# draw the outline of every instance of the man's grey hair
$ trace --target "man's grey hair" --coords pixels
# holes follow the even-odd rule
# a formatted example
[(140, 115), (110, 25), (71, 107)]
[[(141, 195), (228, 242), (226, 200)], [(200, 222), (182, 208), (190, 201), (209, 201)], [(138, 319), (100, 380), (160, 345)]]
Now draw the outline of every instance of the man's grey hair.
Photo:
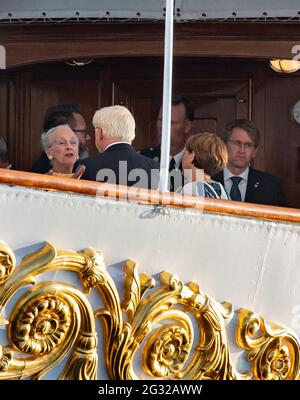
[(93, 120), (93, 124), (95, 128), (101, 128), (105, 137), (110, 138), (117, 138), (131, 142), (135, 139), (135, 122), (134, 118), (130, 112), (126, 107), (117, 105), (115, 106), (105, 107), (97, 111), (94, 115)]
[(59, 125), (50, 129), (42, 134), (41, 137), (41, 142), (43, 150), (45, 150), (53, 145), (53, 138), (56, 131), (57, 130), (61, 128), (68, 128), (71, 130), (72, 130), (68, 124), (62, 124), (64, 125)]

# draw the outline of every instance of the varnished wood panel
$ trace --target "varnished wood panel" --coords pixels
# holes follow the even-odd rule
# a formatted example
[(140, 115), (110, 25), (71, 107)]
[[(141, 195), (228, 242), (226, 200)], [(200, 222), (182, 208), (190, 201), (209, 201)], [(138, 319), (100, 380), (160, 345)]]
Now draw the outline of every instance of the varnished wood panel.
[(300, 125), (292, 121), (290, 111), (291, 107), (296, 101), (300, 99), (300, 77), (290, 77), (286, 76), (280, 80), (276, 77), (268, 79), (266, 83), (266, 97), (265, 120), (265, 141), (264, 156), (266, 169), (281, 177), (283, 181), (290, 206), (300, 207), (300, 181), (299, 156), (298, 149), (300, 145)]
[[(0, 26), (1, 44), (6, 47), (7, 61), (8, 68), (24, 65), (83, 57), (150, 56), (159, 56), (163, 55), (164, 26), (162, 22), (158, 23), (110, 24), (62, 24), (58, 25), (30, 24), (11, 26), (4, 24)], [(278, 57), (285, 58), (291, 57), (291, 48), (298, 43), (300, 38), (299, 27), (296, 23), (290, 24), (261, 24), (241, 23), (237, 24), (185, 23), (175, 24), (175, 33), (174, 54), (180, 56), (197, 56), (262, 58), (262, 59)]]
[(8, 99), (8, 83), (5, 79), (1, 79), (3, 80), (0, 80), (0, 97), (1, 101), (0, 114), (0, 122), (1, 120), (0, 129), (0, 136), (4, 137), (4, 138), (7, 142), (8, 130), (8, 106), (9, 108)]
[[(191, 133), (210, 131), (221, 135), (226, 123), (237, 118), (249, 118), (250, 88), (250, 81), (245, 79), (210, 79), (198, 77), (192, 79), (174, 76), (173, 85), (173, 90), (175, 94), (179, 94), (187, 96), (195, 105), (195, 118)], [(158, 113), (161, 106), (162, 94), (162, 78), (158, 79), (137, 79), (133, 77), (120, 79), (116, 77), (114, 83), (114, 104), (119, 104), (124, 105), (130, 108), (136, 120), (136, 138), (134, 142), (134, 147), (138, 150), (152, 146), (159, 143), (159, 133), (157, 132), (156, 123)]]

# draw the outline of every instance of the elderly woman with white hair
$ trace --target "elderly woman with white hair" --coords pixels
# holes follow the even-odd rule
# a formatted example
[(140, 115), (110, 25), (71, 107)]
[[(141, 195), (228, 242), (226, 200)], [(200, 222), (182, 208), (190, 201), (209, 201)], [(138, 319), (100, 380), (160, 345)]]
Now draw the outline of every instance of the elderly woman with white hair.
[(79, 179), (86, 168), (81, 165), (73, 172), (75, 164), (79, 157), (79, 143), (78, 138), (69, 125), (59, 125), (42, 134), (41, 140), (43, 148), (52, 164), (52, 169), (46, 174)]

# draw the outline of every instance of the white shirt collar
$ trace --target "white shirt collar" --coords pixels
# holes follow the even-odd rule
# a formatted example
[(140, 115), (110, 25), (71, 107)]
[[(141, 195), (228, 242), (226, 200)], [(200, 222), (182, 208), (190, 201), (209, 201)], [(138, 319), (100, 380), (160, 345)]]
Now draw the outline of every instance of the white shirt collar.
[(184, 151), (184, 150), (183, 148), (180, 152), (173, 156), (170, 156), (170, 161), (172, 157), (173, 158), (174, 158), (176, 166), (176, 168), (179, 168), (181, 162), (183, 157)]
[(246, 181), (248, 180), (249, 168), (248, 166), (242, 173), (238, 175), (234, 175), (226, 166), (223, 171), (224, 177), (224, 182), (229, 180), (232, 176), (238, 176), (242, 178), (242, 179)]
[(111, 147), (118, 144), (125, 144), (123, 143), (131, 145), (129, 144), (131, 143), (124, 141), (117, 141), (119, 142), (114, 142), (108, 145), (104, 150), (105, 151), (110, 147)]

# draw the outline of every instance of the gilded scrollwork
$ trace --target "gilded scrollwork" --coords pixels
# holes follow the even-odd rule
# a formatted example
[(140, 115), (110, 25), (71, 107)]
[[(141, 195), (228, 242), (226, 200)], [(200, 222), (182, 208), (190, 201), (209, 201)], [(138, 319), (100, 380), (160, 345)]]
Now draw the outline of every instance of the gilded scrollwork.
[(13, 253), (9, 247), (3, 242), (0, 241), (0, 285), (2, 285), (9, 277), (13, 272), (14, 271), (16, 262), (15, 257)]
[[(224, 317), (214, 302), (207, 296), (195, 289), (198, 285), (194, 284), (187, 286), (175, 276), (164, 271), (160, 276), (161, 285), (146, 296), (144, 290), (144, 295), (135, 308), (135, 313), (130, 308), (130, 325), (123, 324), (127, 331), (120, 346), (122, 352), (116, 351), (119, 362), (106, 365), (114, 379), (135, 379), (136, 375), (133, 369), (133, 359), (138, 348), (144, 341), (143, 360), (144, 371), (154, 377), (167, 377), (177, 379), (234, 379), (235, 375), (229, 352), (229, 348), (224, 323)], [(132, 290), (130, 282), (134, 282), (134, 286), (140, 286), (141, 282), (133, 273), (133, 264), (126, 264), (125, 270), (132, 276), (125, 278), (125, 289)], [(192, 346), (194, 338), (194, 330), (189, 313), (193, 314), (198, 324), (199, 336), (198, 342)], [(165, 320), (173, 320), (172, 327), (155, 329), (156, 325)], [(143, 277), (143, 283), (150, 280)], [(191, 360), (187, 363), (187, 358), (191, 355)], [(140, 289), (135, 289), (138, 294)], [(152, 282), (148, 289), (152, 288)]]
[(104, 286), (106, 283), (106, 279), (104, 262), (103, 255), (91, 248), (87, 248), (81, 253), (84, 257), (85, 262), (82, 267), (82, 269), (79, 274), (84, 287), (84, 292), (88, 294), (90, 290), (94, 288), (99, 284)]
[(238, 345), (242, 348), (248, 351), (248, 359), (252, 364), (252, 372), (254, 379), (265, 380), (287, 380), (299, 378), (300, 368), (300, 343), (298, 338), (292, 331), (285, 327), (272, 323), (266, 323), (262, 317), (246, 309), (241, 309), (238, 314), (238, 319), (236, 333), (236, 340)]
[(31, 354), (41, 355), (49, 353), (64, 340), (69, 331), (71, 315), (71, 311), (66, 302), (56, 296), (47, 296), (43, 298), (32, 299), (25, 304), (17, 303), (11, 316), (12, 323), (9, 325), (8, 336), (10, 340), (16, 348), (23, 352)]
[(171, 325), (159, 328), (157, 332), (150, 338), (147, 348), (144, 354), (144, 365), (152, 375), (162, 377), (174, 374), (181, 370), (189, 355), (191, 348), (190, 336), (188, 334), (182, 327)]
[[(157, 280), (144, 273), (139, 274), (136, 262), (132, 260), (124, 261), (124, 290), (119, 290), (105, 266), (103, 255), (94, 249), (88, 248), (78, 252), (71, 250), (58, 250), (47, 242), (40, 249), (24, 257), (17, 267), (13, 252), (4, 243), (0, 243), (0, 323), (6, 326), (8, 344), (0, 345), (0, 379), (41, 379), (63, 362), (59, 379), (98, 379), (98, 356), (103, 353), (107, 376), (111, 379), (137, 379), (142, 369), (147, 377), (177, 379), (236, 379), (243, 376), (237, 374), (232, 363), (225, 322), (233, 316), (232, 304), (225, 302), (220, 304), (203, 292), (195, 281), (185, 284), (177, 277), (167, 272), (162, 272)], [(252, 377), (256, 379), (296, 379), (299, 375), (299, 342), (294, 334), (284, 328), (264, 323), (263, 319), (246, 310), (239, 313), (236, 339), (239, 345), (248, 352), (248, 358), (253, 364)], [(82, 288), (76, 288), (66, 282), (46, 281), (37, 281), (41, 274), (58, 270), (70, 271), (78, 275)], [(97, 309), (93, 309), (88, 296), (92, 291), (102, 305)], [(101, 321), (102, 338), (99, 342), (96, 326), (97, 318)], [(9, 315), (4, 315), (7, 305), (14, 296), (14, 301)], [(141, 361), (139, 371), (135, 370), (137, 360)], [(25, 290), (29, 284), (31, 289)]]
[(0, 345), (0, 372), (6, 372), (8, 369), (10, 365), (13, 355), (13, 351), (12, 351), (8, 349), (4, 348)]

